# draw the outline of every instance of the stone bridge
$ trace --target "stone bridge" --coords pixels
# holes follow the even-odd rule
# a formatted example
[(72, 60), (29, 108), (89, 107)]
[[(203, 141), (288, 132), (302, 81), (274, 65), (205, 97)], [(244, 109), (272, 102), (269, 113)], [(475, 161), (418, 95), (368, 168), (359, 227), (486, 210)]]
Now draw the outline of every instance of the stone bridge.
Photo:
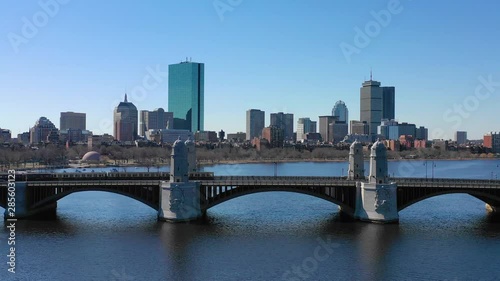
[(210, 208), (229, 200), (253, 193), (277, 191), (301, 193), (320, 198), (338, 205), (342, 212), (356, 219), (378, 222), (397, 222), (399, 218), (398, 212), (411, 205), (430, 197), (452, 193), (465, 193), (484, 201), (490, 211), (500, 211), (500, 180), (490, 180), (402, 178), (389, 178), (387, 174), (387, 162), (385, 148), (381, 142), (377, 142), (372, 146), (369, 177), (364, 176), (362, 149), (357, 141), (351, 146), (348, 177), (310, 177), (228, 176), (215, 176), (211, 173), (196, 172), (192, 155), (194, 151), (192, 143), (176, 141), (172, 151), (171, 173), (101, 173), (61, 174), (39, 174), (19, 175), (14, 181), (6, 175), (0, 179), (0, 206), (5, 208), (5, 218), (35, 218), (39, 216), (55, 215), (58, 200), (75, 192), (90, 191), (104, 191), (120, 194), (137, 200), (158, 211), (158, 219), (170, 221), (187, 221), (199, 218)]

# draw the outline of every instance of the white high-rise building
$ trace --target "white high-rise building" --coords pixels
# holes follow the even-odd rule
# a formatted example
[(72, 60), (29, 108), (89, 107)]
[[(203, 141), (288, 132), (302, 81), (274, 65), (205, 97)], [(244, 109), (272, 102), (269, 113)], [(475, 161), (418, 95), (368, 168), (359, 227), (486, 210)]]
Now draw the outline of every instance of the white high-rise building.
[(307, 118), (299, 118), (297, 122), (297, 132), (296, 130), (297, 138), (296, 142), (300, 142), (306, 139), (306, 134), (309, 133), (315, 133), (316, 131), (317, 122), (315, 121), (311, 121), (310, 118), (306, 117)]

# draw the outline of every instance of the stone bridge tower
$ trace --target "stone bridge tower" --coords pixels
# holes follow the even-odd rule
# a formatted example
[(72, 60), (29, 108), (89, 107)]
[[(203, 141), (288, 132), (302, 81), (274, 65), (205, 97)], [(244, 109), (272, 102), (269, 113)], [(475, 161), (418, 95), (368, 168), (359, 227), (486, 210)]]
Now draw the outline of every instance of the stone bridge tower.
[(378, 184), (387, 183), (388, 178), (387, 173), (388, 175), (387, 158), (387, 153), (385, 145), (380, 141), (376, 141), (373, 145), (371, 149), (370, 160), (370, 166), (369, 183), (376, 183)]
[(195, 143), (189, 137), (185, 144), (187, 150), (188, 168), (188, 173), (195, 172), (197, 171), (196, 162), (196, 156)]
[(188, 169), (189, 165), (188, 160), (188, 155), (186, 145), (179, 139), (175, 141), (172, 147), (171, 157), (170, 176), (170, 182), (188, 182)]
[(357, 197), (355, 213), (355, 217), (361, 220), (384, 223), (397, 222), (399, 219), (397, 207), (397, 185), (394, 183), (388, 183), (387, 151), (385, 145), (379, 140), (372, 145), (370, 159), (370, 173), (368, 182), (361, 182), (357, 184)]
[(170, 180), (160, 182), (160, 207), (158, 211), (158, 219), (163, 220), (175, 222), (194, 220), (202, 216), (200, 200), (200, 182), (189, 182), (189, 173), (188, 146), (179, 139), (173, 143), (172, 149), (170, 171)]
[(365, 170), (364, 169), (364, 165), (363, 148), (361, 142), (357, 141), (354, 141), (350, 147), (349, 160), (348, 179), (353, 180), (358, 180), (363, 179), (365, 178), (364, 174)]

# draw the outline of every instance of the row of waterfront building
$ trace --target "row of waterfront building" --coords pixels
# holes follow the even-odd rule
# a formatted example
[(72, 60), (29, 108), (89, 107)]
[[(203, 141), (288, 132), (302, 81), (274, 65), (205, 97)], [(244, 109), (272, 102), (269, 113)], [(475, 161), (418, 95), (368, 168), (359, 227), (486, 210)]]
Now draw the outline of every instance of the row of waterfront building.
[[(296, 125), (296, 130), (294, 130), (294, 114), (279, 112), (270, 114), (269, 126), (265, 128), (265, 112), (258, 109), (251, 109), (246, 112), (246, 133), (240, 133), (234, 137), (250, 141), (254, 144), (261, 143), (264, 138), (272, 146), (276, 144), (280, 145), (288, 141), (311, 143), (319, 143), (317, 142), (336, 144), (342, 142), (352, 143), (356, 139), (365, 143), (373, 142), (377, 139), (389, 140), (395, 147), (395, 143), (404, 147), (428, 147), (428, 131), (426, 127), (404, 122), (396, 122), (395, 105), (395, 86), (381, 86), (380, 82), (373, 80), (370, 74), (370, 80), (363, 82), (360, 91), (360, 120), (349, 120), (348, 108), (344, 102), (340, 100), (335, 103), (331, 115), (323, 115), (318, 117), (318, 121), (314, 121), (307, 117), (298, 118)], [(484, 146), (495, 152), (500, 152), (500, 147), (495, 146), (498, 134), (490, 133), (484, 136)], [(455, 141), (457, 145), (465, 145), (467, 141), (467, 132), (458, 130), (455, 134)]]
[[(184, 138), (191, 137), (197, 132), (204, 133), (204, 64), (192, 62), (187, 60), (180, 63), (169, 65), (168, 80), (168, 111), (158, 108), (152, 111), (144, 110), (138, 111), (136, 106), (128, 100), (126, 93), (124, 100), (118, 104), (113, 113), (113, 141), (125, 143), (130, 143), (142, 138), (155, 139), (161, 138), (165, 142), (172, 142), (181, 134)], [(86, 113), (62, 112), (60, 119), (60, 126), (59, 130), (47, 117), (40, 117), (29, 131), (18, 135), (19, 142), (34, 144), (45, 142), (69, 142), (73, 143), (86, 142), (93, 134), (86, 129)], [(6, 141), (11, 139), (10, 131), (4, 129), (1, 140)], [(175, 139), (171, 140), (174, 134)], [(108, 139), (108, 135), (103, 138)]]
[[(330, 115), (323, 115), (318, 117), (318, 121), (314, 121), (307, 117), (299, 118), (294, 136), (294, 125), (293, 114), (280, 112), (270, 114), (270, 130), (283, 131), (273, 134), (279, 137), (283, 135), (283, 141), (336, 143), (345, 141), (350, 143), (355, 139), (359, 139), (365, 142), (372, 142), (379, 138), (397, 140), (402, 135), (411, 136), (419, 140), (428, 140), (427, 129), (423, 127), (417, 127), (413, 124), (395, 122), (395, 86), (381, 87), (381, 83), (373, 80), (371, 76), (369, 81), (363, 82), (360, 91), (360, 120), (349, 120), (349, 112), (345, 102), (340, 100), (336, 102)], [(265, 112), (258, 109), (249, 109), (246, 115), (246, 139), (251, 141), (255, 139), (262, 138), (264, 134)]]
[[(182, 140), (188, 138), (210, 142), (223, 141), (225, 137), (225, 132), (204, 131), (204, 64), (191, 62), (187, 60), (180, 63), (169, 65), (168, 80), (168, 112), (162, 108), (138, 111), (136, 106), (128, 100), (126, 93), (123, 101), (118, 104), (113, 113), (113, 135), (94, 136), (86, 127), (86, 113), (61, 112), (59, 130), (48, 118), (40, 117), (29, 131), (18, 135), (18, 142), (36, 144), (44, 142), (61, 143), (98, 142), (102, 140), (107, 142), (132, 143), (138, 140), (144, 140), (159, 143), (172, 143), (180, 136)], [(359, 120), (349, 120), (349, 111), (345, 103), (340, 100), (335, 103), (330, 115), (320, 115), (316, 121), (308, 117), (298, 118), (295, 124), (294, 114), (279, 112), (270, 114), (269, 125), (265, 126), (265, 112), (258, 109), (251, 109), (246, 112), (246, 133), (227, 134), (227, 139), (231, 140), (251, 142), (255, 145), (267, 142), (268, 146), (281, 146), (285, 143), (323, 143), (336, 144), (342, 142), (352, 143), (355, 139), (367, 143), (380, 139), (399, 141), (403, 143), (428, 141), (428, 128), (409, 123), (396, 121), (395, 106), (395, 86), (381, 86), (380, 82), (373, 80), (370, 73), (370, 80), (363, 82), (360, 91), (360, 113)], [(484, 144), (494, 149), (498, 142), (496, 134), (489, 134), (484, 136)], [(11, 140), (10, 130), (0, 129), (0, 143)], [(455, 137), (458, 144), (465, 144), (467, 140), (467, 133), (459, 131)]]

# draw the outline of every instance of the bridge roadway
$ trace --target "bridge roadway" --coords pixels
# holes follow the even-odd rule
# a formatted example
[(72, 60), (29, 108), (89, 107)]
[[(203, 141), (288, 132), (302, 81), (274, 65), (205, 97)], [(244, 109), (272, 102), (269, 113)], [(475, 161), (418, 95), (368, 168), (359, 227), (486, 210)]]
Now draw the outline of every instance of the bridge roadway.
[[(297, 186), (330, 186), (333, 184), (340, 186), (350, 186), (355, 187), (357, 180), (349, 180), (345, 177), (298, 176), (215, 176), (210, 179), (203, 179), (195, 177), (190, 177), (190, 180), (199, 181), (201, 185), (232, 186), (267, 185), (272, 186), (276, 185)], [(402, 187), (457, 188), (493, 188), (500, 189), (500, 180), (466, 179), (444, 178), (435, 178), (431, 179), (419, 178), (389, 178), (389, 182), (396, 182), (398, 187)], [(68, 186), (114, 186), (128, 184), (136, 185), (140, 186), (143, 185), (147, 186), (159, 184), (160, 179), (150, 179), (142, 177), (131, 177), (131, 179), (105, 179), (98, 177), (91, 177), (82, 179), (68, 179), (33, 181), (28, 181), (28, 186), (57, 186), (61, 187)], [(5, 186), (8, 184), (0, 182), (0, 186)]]
[[(200, 182), (201, 206), (204, 211), (218, 204), (237, 197), (253, 193), (271, 191), (286, 191), (306, 194), (327, 200), (338, 205), (348, 213), (354, 212), (356, 203), (357, 181), (349, 180), (343, 177), (287, 176), (213, 176), (209, 178), (205, 175), (195, 176), (191, 175), (190, 180)], [(160, 176), (137, 175), (118, 179), (109, 179), (101, 175), (93, 177), (86, 176), (80, 179), (72, 178), (61, 178), (55, 179), (27, 181), (26, 184), (28, 208), (33, 210), (55, 203), (60, 199), (74, 192), (87, 191), (106, 191), (121, 194), (140, 201), (155, 209), (159, 209), (160, 195)], [(500, 206), (500, 180), (451, 179), (443, 178), (426, 179), (422, 178), (393, 178), (389, 180), (397, 183), (397, 207), (399, 211), (417, 202), (433, 196), (451, 193), (464, 193), (469, 194), (493, 206)], [(7, 199), (7, 182), (0, 182), (0, 206), (5, 208)]]

